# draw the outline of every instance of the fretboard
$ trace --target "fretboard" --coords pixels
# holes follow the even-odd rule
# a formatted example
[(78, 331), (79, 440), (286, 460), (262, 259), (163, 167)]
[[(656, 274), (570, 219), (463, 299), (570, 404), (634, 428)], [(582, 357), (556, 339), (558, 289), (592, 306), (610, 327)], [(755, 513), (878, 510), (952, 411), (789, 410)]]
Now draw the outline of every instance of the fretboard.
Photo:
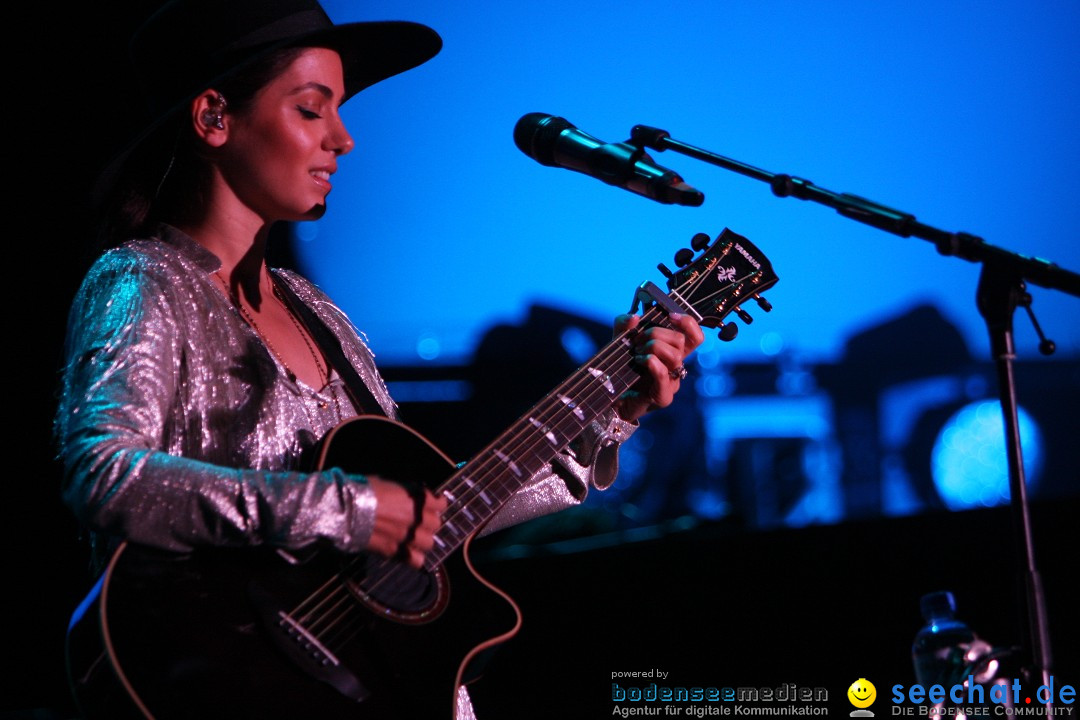
[(641, 378), (634, 364), (633, 340), (637, 333), (649, 326), (668, 322), (666, 315), (654, 309), (646, 312), (639, 327), (616, 338), (526, 413), (443, 484), (440, 491), (449, 501), (442, 526), (435, 536), (435, 547), (428, 553), (426, 566), (436, 567), (512, 498), (515, 492), (561, 452), (595, 420), (612, 408), (618, 399)]

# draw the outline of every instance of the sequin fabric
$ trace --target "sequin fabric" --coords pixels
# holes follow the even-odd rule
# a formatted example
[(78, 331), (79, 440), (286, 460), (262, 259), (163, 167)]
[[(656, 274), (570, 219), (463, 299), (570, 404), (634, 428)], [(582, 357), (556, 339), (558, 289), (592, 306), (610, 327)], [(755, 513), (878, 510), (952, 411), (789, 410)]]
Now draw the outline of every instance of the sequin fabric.
[[(362, 477), (334, 469), (304, 472), (319, 438), (344, 419), (357, 414), (337, 374), (321, 390), (293, 381), (210, 277), (220, 264), (217, 258), (176, 228), (162, 226), (153, 238), (134, 241), (104, 254), (90, 270), (76, 297), (69, 316), (65, 367), (55, 427), (64, 474), (63, 498), (105, 551), (117, 537), (177, 552), (200, 546), (242, 546), (268, 544), (294, 549), (322, 540), (347, 553), (363, 550), (370, 536), (376, 507), (373, 493)], [(491, 531), (582, 502), (590, 485), (605, 487), (615, 478), (618, 442), (634, 429), (613, 414), (590, 427), (560, 459), (535, 475), (484, 529)], [(375, 367), (373, 355), (343, 312), (312, 284), (293, 272), (274, 271), (326, 324), (386, 415), (397, 419), (397, 409)], [(460, 688), (456, 700), (457, 720), (475, 720), (467, 689)]]
[[(363, 550), (370, 536), (374, 514), (374, 495), (363, 478), (335, 469), (303, 472), (320, 437), (354, 411), (340, 386), (315, 390), (290, 380), (261, 340), (210, 278), (220, 261), (178, 229), (162, 225), (153, 238), (133, 241), (102, 255), (85, 278), (70, 312), (61, 397), (56, 418), (56, 433), (64, 471), (63, 496), (81, 522), (95, 533), (181, 552), (201, 545), (234, 546), (268, 544), (295, 549), (322, 540), (347, 553)], [(590, 485), (605, 487), (614, 478), (617, 442), (633, 429), (613, 414), (584, 433), (567, 453), (531, 479), (485, 530), (490, 531), (582, 502)], [(312, 284), (293, 272), (275, 271), (339, 338), (344, 352), (387, 415), (397, 418), (397, 409), (375, 367), (372, 353), (343, 312)]]

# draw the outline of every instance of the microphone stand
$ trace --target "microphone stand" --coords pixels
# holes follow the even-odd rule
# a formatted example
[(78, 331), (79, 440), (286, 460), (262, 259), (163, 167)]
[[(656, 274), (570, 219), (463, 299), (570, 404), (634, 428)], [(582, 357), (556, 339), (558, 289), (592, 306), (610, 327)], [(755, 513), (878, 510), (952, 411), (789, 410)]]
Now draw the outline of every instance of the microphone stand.
[[(641, 125), (632, 128), (629, 144), (662, 152), (669, 149), (767, 183), (775, 195), (813, 201), (834, 208), (841, 215), (902, 237), (914, 236), (934, 243), (939, 253), (982, 264), (976, 299), (977, 307), (986, 322), (990, 337), (991, 353), (997, 368), (1000, 399), (1005, 423), (1010, 492), (1015, 541), (1020, 546), (1029, 664), (1045, 686), (1050, 684), (1052, 660), (1043, 588), (1035, 560), (1019, 431), (1013, 363), (1015, 359), (1012, 320), (1016, 307), (1024, 307), (1040, 339), (1039, 351), (1046, 356), (1054, 352), (1054, 343), (1046, 339), (1031, 309), (1031, 297), (1026, 291), (1025, 281), (1080, 297), (1080, 275), (1041, 259), (1020, 255), (986, 243), (982, 238), (963, 232), (950, 233), (916, 221), (915, 216), (848, 193), (836, 193), (817, 186), (805, 179), (766, 171), (672, 139), (667, 131)], [(1044, 703), (1048, 713), (1052, 712), (1053, 694)]]

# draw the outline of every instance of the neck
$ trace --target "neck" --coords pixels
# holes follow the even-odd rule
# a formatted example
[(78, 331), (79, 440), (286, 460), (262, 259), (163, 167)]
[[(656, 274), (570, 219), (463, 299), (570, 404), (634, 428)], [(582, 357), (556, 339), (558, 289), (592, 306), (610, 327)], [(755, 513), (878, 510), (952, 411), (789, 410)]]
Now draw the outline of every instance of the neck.
[(213, 194), (200, 215), (173, 223), (218, 258), (222, 264), (218, 272), (231, 283), (245, 285), (256, 283), (266, 273), (265, 256), (272, 221), (266, 220), (250, 209), (236, 202), (220, 202), (221, 194)]
[(271, 224), (247, 208), (234, 205), (228, 209), (211, 202), (201, 216), (174, 224), (218, 258), (221, 264), (216, 273), (232, 297), (238, 301), (244, 300), (253, 308), (260, 308), (267, 287), (271, 287), (265, 257)]

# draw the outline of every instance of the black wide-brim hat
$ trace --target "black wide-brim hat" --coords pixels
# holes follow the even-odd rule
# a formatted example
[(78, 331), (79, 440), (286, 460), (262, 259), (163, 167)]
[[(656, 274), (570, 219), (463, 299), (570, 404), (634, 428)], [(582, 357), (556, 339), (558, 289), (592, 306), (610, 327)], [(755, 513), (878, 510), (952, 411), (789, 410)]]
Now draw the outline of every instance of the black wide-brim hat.
[(346, 99), (377, 82), (422, 64), (438, 53), (443, 43), (437, 32), (422, 24), (402, 21), (371, 21), (334, 24), (316, 0), (174, 0), (163, 5), (133, 35), (129, 49), (133, 69), (147, 103), (146, 121), (139, 132), (109, 163), (95, 185), (95, 196), (102, 197), (127, 159), (144, 140), (203, 91), (216, 85), (271, 51), (293, 46), (330, 48), (342, 57)]

